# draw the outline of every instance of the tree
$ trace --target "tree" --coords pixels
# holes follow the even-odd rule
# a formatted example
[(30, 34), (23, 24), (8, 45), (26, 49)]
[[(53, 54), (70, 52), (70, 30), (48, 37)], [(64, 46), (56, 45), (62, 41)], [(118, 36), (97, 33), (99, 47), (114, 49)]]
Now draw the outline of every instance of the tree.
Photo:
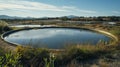
[(8, 28), (8, 24), (4, 21), (0, 20), (0, 32), (4, 32), (4, 28)]

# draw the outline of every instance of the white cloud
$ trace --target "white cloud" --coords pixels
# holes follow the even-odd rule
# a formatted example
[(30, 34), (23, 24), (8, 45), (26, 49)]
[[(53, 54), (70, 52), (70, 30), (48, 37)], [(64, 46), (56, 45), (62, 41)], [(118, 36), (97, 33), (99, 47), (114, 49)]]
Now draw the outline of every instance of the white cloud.
[(24, 1), (22, 1), (18, 0), (20, 1), (14, 0), (10, 1), (0, 1), (0, 10), (3, 9), (1, 10), (6, 9), (17, 9), (30, 10), (43, 10), (56, 11), (66, 11), (66, 10), (59, 7), (53, 5), (47, 4), (36, 2)]
[(91, 14), (94, 13), (98, 13), (96, 11), (88, 10), (79, 9), (79, 8), (72, 6), (64, 6), (61, 8), (67, 9), (73, 11), (77, 11), (78, 12)]
[(4, 1), (0, 1), (0, 10), (9, 9), (13, 10), (17, 9), (26, 10), (35, 10), (42, 11), (40, 10), (49, 11), (54, 11), (67, 12), (75, 12), (75, 11), (83, 13), (96, 13), (96, 11), (86, 10), (82, 10), (76, 7), (72, 6), (62, 6), (60, 7), (48, 4), (38, 2), (34, 2), (21, 0), (2, 0)]
[(86, 10), (78, 10), (78, 11), (91, 14), (92, 13), (98, 13), (96, 11)]
[(60, 6), (49, 4), (38, 2), (31, 1), (27, 0), (0, 0), (0, 14), (4, 14), (14, 16), (21, 16), (26, 17), (24, 16), (39, 17), (47, 16), (52, 17), (50, 16), (54, 17), (58, 16), (71, 15), (88, 15), (92, 14), (97, 13), (96, 11), (84, 9), (81, 9), (75, 6), (63, 5), (65, 6)]

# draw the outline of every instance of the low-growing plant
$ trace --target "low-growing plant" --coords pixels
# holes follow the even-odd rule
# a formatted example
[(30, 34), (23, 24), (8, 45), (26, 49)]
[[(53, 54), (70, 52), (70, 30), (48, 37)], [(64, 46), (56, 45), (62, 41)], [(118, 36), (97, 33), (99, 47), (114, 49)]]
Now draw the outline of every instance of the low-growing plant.
[(20, 61), (21, 55), (19, 53), (15, 54), (13, 54), (10, 52), (8, 53), (4, 54), (6, 55), (0, 56), (0, 67), (17, 67), (22, 65), (20, 65)]
[(44, 58), (47, 58), (48, 59), (50, 55), (49, 56), (49, 51), (47, 49), (43, 48), (39, 48), (25, 47), (19, 46), (16, 48), (16, 52), (21, 54), (22, 57), (21, 58), (22, 64), (26, 66), (27, 67), (31, 66), (32, 67), (43, 67), (45, 64)]
[(45, 67), (54, 67), (54, 62), (56, 58), (53, 53), (50, 53), (50, 55), (49, 59), (45, 58), (44, 59), (45, 63)]
[(92, 60), (97, 59), (103, 57), (109, 53), (110, 53), (116, 49), (113, 47), (108, 46), (104, 43), (99, 44), (101, 43), (97, 44), (99, 45), (89, 45), (91, 44), (85, 45), (80, 45), (68, 47), (67, 48), (64, 52), (57, 56), (56, 60), (55, 61), (55, 65), (58, 67), (60, 65), (64, 65), (69, 64), (72, 60), (76, 60), (78, 62)]

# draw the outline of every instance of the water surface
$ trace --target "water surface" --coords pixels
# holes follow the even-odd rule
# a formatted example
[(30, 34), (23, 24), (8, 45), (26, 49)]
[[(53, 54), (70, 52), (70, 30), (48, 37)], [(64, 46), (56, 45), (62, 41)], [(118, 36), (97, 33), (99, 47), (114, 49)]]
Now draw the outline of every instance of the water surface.
[(88, 30), (82, 29), (78, 29), (62, 28), (44, 28), (42, 29), (38, 29), (24, 30), (13, 33), (5, 37), (5, 40), (15, 43), (25, 46), (29, 46), (27, 45), (34, 47), (45, 47), (55, 49), (60, 49), (66, 47), (64, 46), (74, 45), (86, 43), (90, 43), (94, 45), (98, 43), (101, 39), (102, 40), (106, 42), (108, 42), (111, 38), (103, 34)]

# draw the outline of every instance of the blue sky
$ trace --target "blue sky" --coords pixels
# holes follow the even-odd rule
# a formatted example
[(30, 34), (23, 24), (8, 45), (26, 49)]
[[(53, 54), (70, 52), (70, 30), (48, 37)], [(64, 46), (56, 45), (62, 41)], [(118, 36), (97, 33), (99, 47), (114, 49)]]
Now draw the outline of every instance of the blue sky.
[(86, 16), (114, 16), (112, 15), (116, 16), (120, 16), (120, 0), (0, 0), (0, 15), (7, 15), (14, 16), (29, 17), (27, 16), (34, 17), (56, 17), (68, 15)]

